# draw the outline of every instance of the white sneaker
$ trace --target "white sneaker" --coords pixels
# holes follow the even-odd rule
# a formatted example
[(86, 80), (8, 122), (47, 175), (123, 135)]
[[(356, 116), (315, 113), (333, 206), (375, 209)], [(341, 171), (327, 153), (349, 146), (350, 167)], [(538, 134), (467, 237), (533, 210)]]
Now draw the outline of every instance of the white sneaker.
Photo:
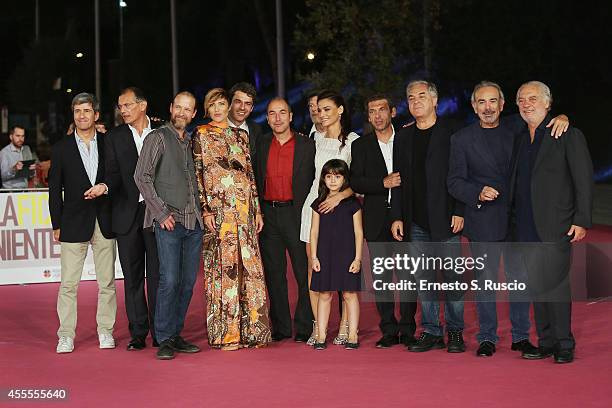
[(112, 335), (110, 334), (99, 334), (99, 348), (102, 349), (111, 349), (115, 348), (115, 341)]
[(74, 346), (73, 339), (69, 337), (63, 336), (61, 338), (60, 336), (56, 349), (56, 353), (70, 353), (74, 350)]

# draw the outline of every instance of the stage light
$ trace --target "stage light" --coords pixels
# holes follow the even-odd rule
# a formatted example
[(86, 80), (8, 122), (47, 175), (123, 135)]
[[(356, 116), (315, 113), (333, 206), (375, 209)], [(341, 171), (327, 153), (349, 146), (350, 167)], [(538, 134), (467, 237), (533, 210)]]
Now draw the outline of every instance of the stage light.
[(314, 60), (316, 56), (314, 52), (310, 51), (308, 52), (307, 52), (306, 56), (307, 60), (312, 61)]
[(120, 1), (119, 3), (120, 7), (127, 7), (127, 3), (124, 1)]
[(72, 89), (70, 88), (69, 88), (65, 91), (68, 93), (72, 93)]
[(81, 58), (85, 55), (81, 52), (79, 52), (75, 54), (76, 58)]

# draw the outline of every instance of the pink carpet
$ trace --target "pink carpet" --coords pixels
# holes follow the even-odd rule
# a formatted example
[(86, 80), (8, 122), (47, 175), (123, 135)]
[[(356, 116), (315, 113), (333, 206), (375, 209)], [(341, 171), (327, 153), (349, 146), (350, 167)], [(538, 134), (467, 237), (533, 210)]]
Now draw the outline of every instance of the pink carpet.
[[(510, 330), (507, 305), (499, 306), (500, 340), (497, 353), (490, 360), (474, 356), (477, 321), (474, 304), (466, 304), (466, 337), (468, 352), (461, 354), (450, 354), (441, 349), (423, 353), (410, 353), (399, 347), (383, 350), (375, 349), (374, 344), (379, 337), (377, 313), (373, 304), (363, 303), (360, 337), (362, 348), (350, 352), (336, 346), (317, 352), (302, 344), (286, 341), (263, 349), (226, 352), (208, 349), (203, 314), (203, 288), (200, 276), (187, 319), (184, 337), (203, 347), (203, 352), (193, 355), (179, 355), (173, 361), (156, 361), (151, 346), (139, 353), (124, 350), (129, 338), (123, 300), (123, 281), (117, 283), (119, 304), (115, 336), (119, 343), (116, 350), (98, 350), (95, 326), (96, 282), (82, 282), (79, 293), (79, 323), (74, 353), (60, 356), (55, 353), (57, 322), (55, 303), (58, 284), (47, 284), (0, 287), (1, 320), (0, 325), (0, 388), (65, 388), (69, 398), (56, 406), (95, 407), (101, 406), (172, 407), (208, 406), (213, 407), (408, 407), (412, 406), (429, 407), (612, 407), (610, 387), (612, 383), (612, 327), (610, 323), (612, 303), (574, 303), (573, 328), (577, 343), (576, 361), (572, 364), (556, 365), (549, 359), (541, 361), (523, 361), (517, 352), (510, 351)], [(612, 243), (612, 226), (591, 231), (589, 240)], [(15, 403), (0, 399), (0, 406), (45, 406), (50, 403)], [(332, 327), (337, 327), (337, 316), (333, 316)]]

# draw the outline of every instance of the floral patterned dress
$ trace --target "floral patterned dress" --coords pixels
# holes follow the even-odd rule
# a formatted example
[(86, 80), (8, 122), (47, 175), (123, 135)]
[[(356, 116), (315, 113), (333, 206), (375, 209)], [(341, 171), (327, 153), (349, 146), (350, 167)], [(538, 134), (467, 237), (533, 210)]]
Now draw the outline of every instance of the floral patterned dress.
[(214, 347), (261, 346), (271, 342), (266, 289), (257, 235), (255, 218), (260, 212), (252, 165), (250, 161), (248, 135), (243, 130), (229, 127), (222, 128), (207, 124), (198, 127), (194, 133), (193, 142), (195, 168), (203, 214), (214, 213), (216, 232), (206, 231), (203, 248), (203, 259), (206, 288), (207, 322), (209, 344)]

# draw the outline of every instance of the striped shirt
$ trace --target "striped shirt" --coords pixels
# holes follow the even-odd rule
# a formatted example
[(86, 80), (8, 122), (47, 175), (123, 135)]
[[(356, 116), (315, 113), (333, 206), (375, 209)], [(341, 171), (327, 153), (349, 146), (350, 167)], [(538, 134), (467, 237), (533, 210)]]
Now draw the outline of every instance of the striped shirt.
[(191, 154), (191, 133), (185, 131), (182, 141), (174, 127), (169, 122), (167, 126), (163, 126), (151, 132), (146, 138), (135, 169), (134, 180), (146, 204), (143, 228), (148, 228), (153, 226), (154, 221), (162, 222), (172, 215), (176, 223), (181, 223), (186, 229), (194, 230), (197, 221), (201, 228), (204, 229), (199, 203), (196, 204), (195, 199), (197, 195), (197, 186), (191, 182), (191, 178), (187, 178), (190, 199), (184, 209), (178, 209), (167, 205), (156, 193), (154, 185), (157, 165), (165, 150), (163, 131), (171, 130), (176, 137), (176, 141)]
[(97, 135), (98, 134), (94, 133), (94, 137), (90, 140), (89, 145), (78, 135), (77, 131), (75, 131), (75, 136), (79, 152), (85, 169), (88, 177), (92, 185), (96, 185), (95, 184), (98, 168), (98, 156), (97, 139)]

